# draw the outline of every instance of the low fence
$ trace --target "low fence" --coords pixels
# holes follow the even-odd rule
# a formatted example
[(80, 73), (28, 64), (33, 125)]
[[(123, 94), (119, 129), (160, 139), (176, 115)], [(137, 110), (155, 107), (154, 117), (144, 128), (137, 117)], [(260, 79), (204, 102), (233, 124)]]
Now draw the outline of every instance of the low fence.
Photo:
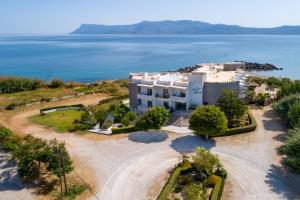
[(85, 106), (82, 104), (74, 104), (76, 105), (72, 105), (58, 106), (52, 107), (41, 109), (40, 110), (41, 115), (45, 115), (45, 114), (57, 111), (64, 110), (85, 110)]

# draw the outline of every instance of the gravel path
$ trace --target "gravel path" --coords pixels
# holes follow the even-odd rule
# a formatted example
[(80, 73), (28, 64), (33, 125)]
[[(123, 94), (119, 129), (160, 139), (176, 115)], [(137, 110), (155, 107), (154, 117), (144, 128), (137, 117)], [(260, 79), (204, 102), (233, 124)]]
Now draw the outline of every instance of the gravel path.
[(300, 199), (300, 192), (299, 187), (300, 181), (300, 177), (288, 173), (280, 164), (280, 158), (276, 152), (276, 148), (281, 144), (280, 139), (285, 130), (280, 121), (273, 112), (269, 108), (264, 110), (252, 110), (258, 122), (258, 129), (252, 133), (222, 138), (218, 138), (214, 140), (205, 141), (198, 137), (191, 135), (171, 135), (166, 139), (160, 134), (158, 139), (152, 136), (146, 139), (139, 136), (134, 135), (127, 138), (101, 141), (92, 140), (71, 134), (56, 134), (52, 131), (43, 128), (29, 123), (26, 118), (31, 115), (34, 111), (26, 112), (16, 115), (8, 121), (16, 126), (24, 132), (47, 138), (57, 137), (58, 139), (65, 140), (71, 154), (80, 159), (80, 162), (90, 167), (95, 177), (97, 186), (97, 190), (95, 199), (108, 200), (116, 199), (123, 200), (133, 200), (154, 199), (159, 193), (165, 181), (167, 175), (167, 171), (180, 161), (182, 152), (191, 152), (198, 146), (203, 146), (215, 153), (219, 155), (229, 173), (228, 179), (224, 193), (224, 199), (233, 199), (242, 200), (260, 199), (264, 200), (273, 199)]
[(32, 194), (30, 189), (26, 189), (24, 185), (21, 182), (19, 177), (17, 173), (16, 163), (12, 160), (10, 159), (11, 155), (3, 151), (0, 146), (0, 200), (33, 200), (34, 198)]

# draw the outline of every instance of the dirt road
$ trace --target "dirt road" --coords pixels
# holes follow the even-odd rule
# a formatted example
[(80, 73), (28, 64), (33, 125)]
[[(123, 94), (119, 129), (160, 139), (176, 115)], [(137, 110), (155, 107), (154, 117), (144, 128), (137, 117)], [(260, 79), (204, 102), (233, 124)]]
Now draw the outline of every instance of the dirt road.
[(27, 117), (35, 113), (37, 111), (24, 111), (6, 120), (7, 123), (14, 126), (19, 130), (25, 133), (29, 133), (46, 138), (51, 138), (56, 137), (61, 140), (65, 140), (68, 147), (72, 155), (79, 159), (81, 163), (88, 166), (93, 172), (97, 187), (95, 199), (108, 200), (116, 199), (125, 200), (133, 200), (154, 199), (159, 193), (165, 181), (167, 175), (167, 171), (179, 161), (181, 152), (191, 152), (198, 146), (203, 146), (215, 153), (219, 155), (229, 173), (228, 182), (226, 185), (224, 193), (224, 199), (236, 199), (241, 200), (260, 199), (264, 200), (271, 199), (300, 199), (300, 177), (289, 174), (280, 164), (280, 158), (276, 152), (276, 148), (281, 144), (280, 139), (285, 130), (276, 115), (269, 108), (264, 110), (253, 110), (253, 113), (256, 118), (258, 123), (258, 127), (256, 131), (252, 133), (206, 141), (196, 136), (179, 134), (175, 135), (171, 135), (165, 140), (157, 142), (165, 136), (158, 134), (158, 138), (141, 133), (124, 138), (117, 139), (113, 138), (102, 141), (93, 140), (69, 133), (65, 134), (57, 134), (52, 131), (28, 122)]

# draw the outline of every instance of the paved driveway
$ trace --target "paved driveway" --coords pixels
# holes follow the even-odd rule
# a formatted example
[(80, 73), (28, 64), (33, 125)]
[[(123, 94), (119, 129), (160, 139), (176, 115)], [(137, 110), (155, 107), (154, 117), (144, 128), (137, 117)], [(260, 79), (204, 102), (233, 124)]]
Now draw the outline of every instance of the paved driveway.
[(11, 124), (19, 125), (23, 129), (25, 133), (31, 133), (45, 138), (56, 137), (61, 140), (65, 140), (71, 153), (79, 159), (81, 163), (88, 165), (92, 169), (97, 185), (97, 190), (95, 199), (108, 200), (116, 199), (123, 200), (133, 200), (154, 199), (159, 193), (167, 177), (167, 171), (181, 160), (181, 152), (191, 152), (198, 146), (203, 146), (215, 153), (219, 155), (229, 173), (229, 175), (224, 194), (224, 199), (234, 199), (241, 200), (260, 199), (264, 200), (273, 199), (300, 199), (300, 177), (288, 173), (280, 164), (280, 158), (276, 152), (276, 148), (281, 144), (280, 140), (284, 132), (284, 128), (274, 113), (269, 109), (263, 110), (253, 110), (253, 113), (257, 119), (258, 123), (258, 129), (252, 133), (206, 141), (198, 137), (192, 135), (176, 134), (172, 134), (166, 139), (165, 133), (160, 133), (153, 137), (154, 134), (136, 133), (126, 138), (116, 140), (96, 141), (87, 139), (71, 134), (56, 134), (46, 129), (29, 123), (26, 118), (29, 115), (25, 113), (13, 117), (10, 121)]

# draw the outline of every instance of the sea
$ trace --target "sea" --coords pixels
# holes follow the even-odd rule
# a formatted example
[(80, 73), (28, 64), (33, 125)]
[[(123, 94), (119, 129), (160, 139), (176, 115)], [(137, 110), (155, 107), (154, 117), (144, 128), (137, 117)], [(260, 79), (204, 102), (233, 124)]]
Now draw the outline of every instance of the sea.
[(127, 79), (129, 72), (157, 72), (175, 70), (181, 67), (190, 66), (201, 63), (231, 62), (236, 60), (263, 63), (270, 63), (283, 68), (285, 70), (260, 73), (265, 75), (281, 77), (288, 77), (292, 79), (300, 79), (300, 36), (258, 35), (75, 35), (67, 34), (65, 35), (0, 35), (0, 76), (18, 76), (36, 78), (47, 80), (58, 78), (67, 81), (91, 82), (99, 80), (122, 79)]

